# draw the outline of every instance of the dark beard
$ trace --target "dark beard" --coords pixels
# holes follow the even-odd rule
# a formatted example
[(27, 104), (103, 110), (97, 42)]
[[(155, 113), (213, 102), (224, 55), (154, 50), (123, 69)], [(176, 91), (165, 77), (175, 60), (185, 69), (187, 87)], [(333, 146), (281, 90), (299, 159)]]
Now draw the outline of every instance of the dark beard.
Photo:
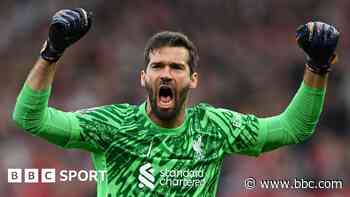
[(173, 109), (165, 111), (160, 110), (157, 105), (157, 94), (154, 90), (150, 85), (151, 84), (146, 83), (145, 86), (146, 90), (147, 90), (150, 102), (151, 109), (156, 116), (161, 120), (165, 121), (169, 121), (173, 119), (178, 116), (185, 102), (190, 88), (187, 86), (180, 90), (179, 95), (179, 97), (178, 98), (175, 94), (174, 96), (174, 100), (175, 104)]

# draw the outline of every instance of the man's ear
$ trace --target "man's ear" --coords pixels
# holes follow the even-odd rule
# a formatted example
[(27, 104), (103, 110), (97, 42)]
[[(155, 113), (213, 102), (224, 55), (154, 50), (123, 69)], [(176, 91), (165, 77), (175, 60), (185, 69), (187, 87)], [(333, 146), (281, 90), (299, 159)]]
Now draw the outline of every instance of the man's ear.
[(198, 84), (199, 76), (197, 72), (195, 72), (191, 74), (191, 76), (190, 81), (191, 79), (190, 84), (190, 88), (192, 89), (196, 88)]
[(145, 77), (146, 74), (144, 70), (142, 70), (141, 73), (140, 78), (140, 82), (142, 87), (145, 87), (145, 79), (146, 75)]

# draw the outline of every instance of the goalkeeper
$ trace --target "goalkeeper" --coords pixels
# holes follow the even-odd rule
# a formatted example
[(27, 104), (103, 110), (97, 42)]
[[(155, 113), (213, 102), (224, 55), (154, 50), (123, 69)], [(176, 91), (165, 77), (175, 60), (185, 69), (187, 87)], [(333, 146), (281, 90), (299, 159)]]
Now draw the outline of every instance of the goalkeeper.
[(196, 69), (199, 58), (197, 48), (185, 35), (175, 32), (160, 32), (151, 37), (146, 45), (144, 56), (144, 69), (140, 74), (141, 86), (147, 90), (147, 98), (141, 105), (115, 104), (72, 112), (64, 112), (48, 106), (48, 102), (54, 77), (57, 67), (57, 62), (67, 48), (85, 35), (92, 25), (91, 15), (82, 8), (61, 10), (54, 15), (50, 25), (48, 38), (18, 97), (13, 114), (13, 118), (17, 125), (32, 134), (64, 148), (77, 148), (90, 151), (95, 170), (107, 170), (107, 179), (97, 179), (97, 197), (140, 196), (215, 196), (218, 186), (219, 173), (225, 156), (242, 154), (255, 156), (285, 145), (301, 143), (313, 134), (323, 106), (328, 74), (337, 58), (335, 52), (340, 33), (333, 27), (321, 22), (310, 22), (297, 28), (296, 41), (306, 54), (306, 60), (304, 77), (299, 89), (290, 103), (282, 113), (273, 117), (259, 118), (253, 115), (241, 114), (227, 109), (217, 108), (203, 103), (187, 108), (188, 97), (191, 90), (197, 88), (198, 76)]

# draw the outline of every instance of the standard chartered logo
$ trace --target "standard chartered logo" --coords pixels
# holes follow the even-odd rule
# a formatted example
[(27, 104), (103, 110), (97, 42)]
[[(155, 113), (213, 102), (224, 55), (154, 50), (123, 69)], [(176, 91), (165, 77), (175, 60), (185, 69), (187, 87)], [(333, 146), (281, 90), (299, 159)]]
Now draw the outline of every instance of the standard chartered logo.
[(204, 170), (200, 170), (180, 169), (170, 169), (172, 170), (166, 169), (162, 169), (160, 172), (160, 185), (164, 186), (177, 187), (198, 187), (203, 184), (204, 184)]
[[(177, 169), (172, 169), (170, 170), (165, 168), (160, 170), (160, 174), (158, 175), (157, 175), (159, 183), (160, 186), (181, 187), (198, 187), (203, 184), (204, 184), (204, 170)], [(154, 190), (155, 186), (155, 179), (154, 170), (151, 163), (148, 162), (140, 167), (139, 170), (139, 174), (138, 178), (139, 182), (138, 186), (141, 188), (148, 187), (149, 189)]]
[(151, 163), (147, 163), (143, 165), (142, 165), (139, 170), (140, 174), (139, 173), (138, 180), (141, 182), (137, 185), (141, 188), (143, 188), (145, 186), (153, 190), (155, 186), (154, 185), (155, 179), (153, 175), (154, 170), (153, 169)]

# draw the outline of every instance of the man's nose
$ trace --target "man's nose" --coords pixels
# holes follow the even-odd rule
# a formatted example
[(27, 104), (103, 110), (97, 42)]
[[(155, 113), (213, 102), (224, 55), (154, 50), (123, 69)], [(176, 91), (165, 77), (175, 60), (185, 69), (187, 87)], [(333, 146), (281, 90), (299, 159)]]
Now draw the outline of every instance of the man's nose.
[(162, 70), (160, 77), (162, 81), (167, 82), (168, 82), (172, 79), (171, 70), (169, 66), (165, 66)]
[(160, 77), (160, 83), (162, 84), (166, 84), (171, 82), (173, 80), (171, 78), (164, 76), (162, 77)]

